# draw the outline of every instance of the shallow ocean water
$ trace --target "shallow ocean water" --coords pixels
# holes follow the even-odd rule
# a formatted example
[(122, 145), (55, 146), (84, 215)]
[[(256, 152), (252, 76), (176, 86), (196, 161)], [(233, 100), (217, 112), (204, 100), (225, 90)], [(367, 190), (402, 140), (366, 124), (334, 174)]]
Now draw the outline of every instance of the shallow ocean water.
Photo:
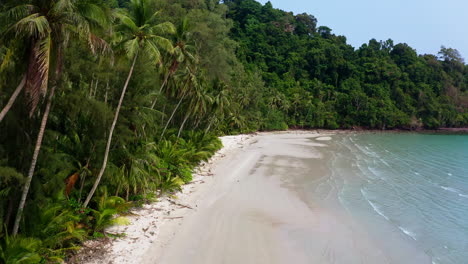
[(377, 241), (381, 241), (385, 249), (398, 254), (399, 248), (395, 239), (395, 233), (400, 233), (416, 247), (431, 257), (434, 264), (453, 264), (468, 263), (468, 135), (442, 135), (399, 133), (358, 133), (335, 135), (331, 144), (334, 145), (329, 161), (330, 175), (315, 186), (315, 191), (325, 202), (333, 189), (339, 203), (358, 221), (367, 227), (370, 235)]

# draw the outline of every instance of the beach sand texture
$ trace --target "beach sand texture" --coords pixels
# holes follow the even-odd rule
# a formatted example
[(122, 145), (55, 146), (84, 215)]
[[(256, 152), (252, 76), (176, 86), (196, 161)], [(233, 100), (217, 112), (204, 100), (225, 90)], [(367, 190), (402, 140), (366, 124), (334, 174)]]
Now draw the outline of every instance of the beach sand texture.
[[(162, 232), (169, 232), (173, 235), (166, 236), (163, 246), (158, 241), (146, 252), (142, 263), (177, 264), (236, 263), (298, 263), (431, 263), (429, 257), (415, 248), (405, 240), (399, 241), (401, 247), (396, 255), (387, 251), (378, 243), (370, 238), (365, 229), (353, 221), (345, 212), (332, 205), (333, 201), (329, 201), (325, 207), (322, 203), (305, 202), (299, 186), (303, 177), (311, 177), (319, 181), (327, 178), (327, 167), (323, 149), (328, 147), (322, 137), (331, 139), (330, 135), (310, 133), (266, 133), (255, 137), (255, 141), (226, 159), (220, 161), (214, 169), (214, 181), (205, 189), (196, 209), (188, 213), (181, 222), (163, 228)], [(328, 199), (333, 200), (334, 194), (330, 194)]]

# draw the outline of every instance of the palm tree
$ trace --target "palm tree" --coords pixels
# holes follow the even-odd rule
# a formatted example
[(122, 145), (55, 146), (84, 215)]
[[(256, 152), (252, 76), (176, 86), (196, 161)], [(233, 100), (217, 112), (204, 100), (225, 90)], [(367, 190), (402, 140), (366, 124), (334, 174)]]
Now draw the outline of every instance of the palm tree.
[(209, 118), (207, 127), (205, 129), (204, 133), (207, 134), (215, 121), (217, 119), (218, 115), (223, 115), (224, 111), (228, 107), (230, 103), (228, 99), (227, 87), (225, 84), (221, 84), (219, 85), (221, 89), (217, 94), (213, 96), (213, 100), (211, 106), (210, 104), (209, 110), (212, 113), (210, 118)]
[(175, 30), (174, 26), (168, 22), (156, 24), (156, 20), (158, 13), (151, 12), (150, 7), (153, 0), (130, 0), (128, 13), (123, 11), (116, 14), (119, 22), (116, 28), (116, 37), (118, 46), (122, 46), (126, 54), (132, 61), (132, 63), (118, 103), (108, 137), (103, 162), (101, 168), (93, 186), (84, 203), (83, 206), (87, 207), (97, 188), (106, 169), (113, 134), (119, 115), (123, 100), (137, 60), (140, 55), (155, 64), (159, 62), (161, 57), (160, 49), (167, 51), (171, 53), (173, 49), (172, 44), (169, 40), (161, 36), (163, 34), (173, 34)]
[[(10, 25), (8, 33), (15, 32), (15, 37), (24, 40), (30, 47), (28, 54), (28, 63), (25, 75), (24, 85), (30, 106), (30, 114), (33, 114), (42, 96), (47, 93), (50, 78), (52, 86), (50, 90), (38, 134), (30, 167), (23, 190), (14, 225), (12, 235), (17, 234), (24, 207), (40, 150), (55, 90), (60, 80), (63, 64), (63, 52), (70, 37), (85, 38), (93, 50), (99, 45), (103, 47), (105, 42), (92, 34), (90, 30), (107, 19), (102, 8), (91, 0), (21, 0), (13, 1), (14, 5), (1, 15), (6, 16)], [(13, 103), (22, 88), (17, 88), (9, 105)]]
[[(170, 65), (166, 74), (163, 82), (159, 90), (159, 95), (166, 86), (169, 79), (179, 68), (183, 64), (196, 64), (198, 59), (194, 56), (195, 50), (195, 46), (191, 37), (191, 33), (189, 31), (189, 23), (187, 18), (184, 18), (182, 22), (179, 25), (176, 32), (175, 39), (176, 43), (175, 44), (174, 51), (169, 61)], [(157, 101), (157, 96), (152, 103), (151, 109), (154, 109)]]
[(177, 137), (180, 137), (182, 131), (189, 117), (193, 115), (198, 118), (201, 118), (205, 114), (207, 110), (207, 105), (212, 104), (212, 99), (208, 94), (206, 90), (206, 86), (202, 79), (201, 80), (196, 83), (193, 87), (190, 98), (189, 103), (187, 107), (187, 111), (181, 124), (178, 132)]
[(30, 114), (33, 114), (42, 96), (47, 93), (50, 69), (55, 65), (55, 75), (52, 81), (56, 82), (59, 78), (62, 70), (64, 45), (70, 35), (85, 38), (94, 52), (97, 48), (106, 49), (106, 43), (91, 33), (91, 29), (101, 26), (107, 22), (107, 15), (97, 0), (60, 0), (56, 1), (48, 0), (22, 0), (18, 1), (11, 1), (12, 5), (6, 4), (7, 10), (0, 15), (7, 24), (5, 31), (0, 32), (6, 38), (10, 38), (12, 43), (24, 42), (28, 46), (27, 58), (23, 58), (28, 62), (26, 71), (23, 75), (19, 84), (0, 113), (0, 123), (14, 103), (21, 91), (25, 88), (30, 106)]
[(178, 78), (176, 78), (174, 88), (172, 91), (174, 97), (179, 99), (179, 100), (176, 106), (173, 110), (171, 115), (168, 120), (160, 136), (160, 141), (161, 141), (169, 125), (183, 101), (187, 96), (191, 96), (191, 91), (193, 86), (197, 85), (197, 79), (196, 75), (191, 67), (187, 65), (184, 71), (179, 74)]

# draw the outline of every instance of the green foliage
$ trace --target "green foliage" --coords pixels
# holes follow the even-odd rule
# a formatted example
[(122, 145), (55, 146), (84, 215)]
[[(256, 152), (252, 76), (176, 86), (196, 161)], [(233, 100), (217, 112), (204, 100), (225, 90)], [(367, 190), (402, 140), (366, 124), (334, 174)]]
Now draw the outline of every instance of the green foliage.
[(116, 196), (108, 196), (107, 192), (105, 189), (103, 193), (98, 199), (97, 204), (97, 209), (90, 209), (90, 215), (85, 217), (88, 225), (92, 226), (92, 232), (94, 239), (97, 234), (103, 232), (106, 227), (116, 224), (123, 225), (128, 224), (128, 220), (122, 217), (115, 217), (115, 215), (125, 212), (131, 207), (131, 203), (127, 202), (123, 198)]
[(285, 120), (284, 114), (280, 111), (276, 110), (272, 110), (266, 115), (265, 124), (262, 128), (262, 129), (267, 131), (272, 130), (287, 130), (288, 126), (284, 120)]
[[(102, 237), (108, 225), (129, 223), (126, 219), (115, 216), (132, 206), (155, 200), (160, 193), (173, 192), (192, 180), (193, 169), (202, 161), (208, 160), (222, 145), (217, 135), (245, 133), (261, 130), (282, 130), (290, 128), (340, 128), (411, 129), (468, 126), (468, 67), (455, 49), (443, 47), (438, 55), (419, 55), (408, 44), (372, 40), (356, 49), (347, 44), (345, 36), (336, 36), (331, 28), (317, 25), (317, 19), (311, 14), (294, 14), (273, 8), (271, 3), (261, 4), (253, 0), (205, 1), (163, 0), (63, 0), (5, 0), (0, 5), (0, 106), (5, 106), (26, 72), (29, 81), (0, 125), (0, 227), (1, 263), (61, 262), (68, 250), (75, 250), (84, 239)], [(47, 87), (57, 87), (36, 169), (31, 184), (19, 236), (9, 237), (21, 192), (27, 174), (45, 105), (43, 97)], [(116, 124), (106, 170), (90, 206), (83, 209), (83, 201), (91, 189), (103, 160), (109, 131), (129, 69), (129, 60), (139, 54)], [(37, 109), (31, 116), (31, 107)]]
[(43, 259), (39, 252), (42, 246), (42, 243), (40, 239), (30, 238), (18, 236), (16, 237), (7, 237), (1, 242), (3, 242), (0, 246), (0, 259), (2, 263), (9, 264), (18, 264), (16, 263), (33, 264), (40, 263)]
[(262, 113), (262, 130), (283, 129), (285, 124), (291, 127), (308, 128), (351, 128), (356, 126), (381, 129), (410, 128), (410, 116), (420, 119), (426, 128), (468, 126), (457, 121), (457, 116), (466, 114), (467, 106), (460, 102), (462, 92), (466, 90), (466, 65), (456, 49), (442, 47), (439, 53), (440, 59), (431, 55), (417, 55), (414, 49), (403, 43), (395, 45), (392, 40), (380, 41), (373, 39), (356, 50), (346, 43), (346, 37), (332, 34), (332, 29), (325, 26), (316, 28), (317, 20), (312, 15), (304, 14), (295, 15), (273, 8), (269, 2), (263, 6), (253, 0), (243, 1), (224, 1), (229, 7), (228, 17), (234, 20), (234, 27), (231, 31), (231, 36), (240, 44), (236, 54), (246, 68), (259, 70), (264, 84), (268, 89), (257, 103)]

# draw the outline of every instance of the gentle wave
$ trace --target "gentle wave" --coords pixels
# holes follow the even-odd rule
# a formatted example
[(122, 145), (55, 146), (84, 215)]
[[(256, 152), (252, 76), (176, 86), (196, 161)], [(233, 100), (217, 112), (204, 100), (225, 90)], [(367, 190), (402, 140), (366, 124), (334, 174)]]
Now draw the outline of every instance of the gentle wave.
[(456, 189), (451, 187), (441, 186), (440, 186), (441, 188), (447, 191), (459, 194), (459, 191)]
[(443, 189), (450, 192), (457, 194), (459, 196), (464, 198), (468, 198), (468, 195), (463, 193), (459, 190), (451, 187), (441, 186), (439, 186)]
[(378, 206), (368, 199), (366, 192), (362, 189), (361, 188), (361, 192), (366, 201), (370, 204), (374, 211), (378, 213), (379, 215), (383, 217), (388, 221), (390, 221), (390, 220), (382, 211)]
[[(395, 230), (403, 236), (407, 236), (430, 255), (434, 264), (452, 264), (465, 263), (468, 258), (466, 251), (463, 247), (468, 241), (463, 231), (468, 229), (468, 167), (466, 161), (468, 157), (468, 139), (465, 135), (462, 141), (459, 137), (431, 135), (370, 135), (364, 134), (345, 139), (346, 150), (352, 152), (340, 161), (353, 163), (352, 172), (356, 173), (355, 177), (350, 177), (349, 172), (345, 170), (343, 174), (351, 184), (347, 184), (347, 191), (339, 196), (340, 202), (353, 213), (360, 212), (366, 212), (364, 216), (370, 217), (373, 225), (390, 224), (391, 228), (384, 230)], [(445, 244), (450, 244), (453, 248), (441, 248)], [(352, 211), (356, 207), (360, 211)]]
[(400, 226), (398, 228), (404, 233), (410, 237), (415, 240), (417, 240), (416, 235), (416, 234)]
[(376, 205), (370, 201), (368, 201), (369, 203), (376, 212), (387, 220), (389, 221), (389, 218), (379, 209), (377, 205)]

